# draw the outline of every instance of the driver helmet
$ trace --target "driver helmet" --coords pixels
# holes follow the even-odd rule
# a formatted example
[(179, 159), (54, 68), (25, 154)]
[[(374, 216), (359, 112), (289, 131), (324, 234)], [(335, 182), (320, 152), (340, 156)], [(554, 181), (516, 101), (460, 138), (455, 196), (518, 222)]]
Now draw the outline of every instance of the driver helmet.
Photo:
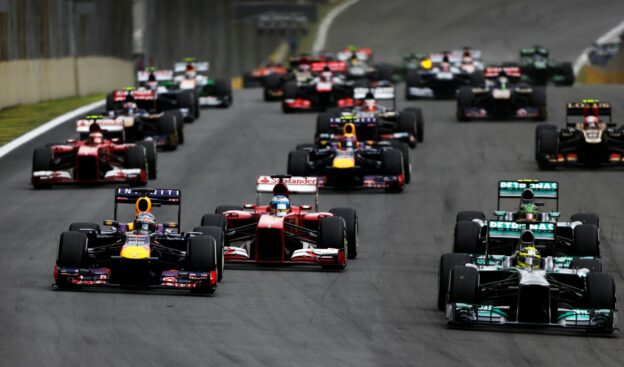
[(517, 213), (516, 220), (519, 222), (538, 222), (540, 219), (539, 210), (537, 206), (533, 203), (524, 203), (521, 204)]
[(597, 129), (600, 121), (597, 116), (590, 116), (592, 115), (585, 117), (583, 120), (583, 127), (586, 129)]
[(194, 65), (190, 63), (186, 65), (185, 76), (188, 78), (195, 78), (196, 74), (196, 71), (194, 66), (192, 66)]
[(154, 232), (156, 228), (155, 216), (151, 213), (147, 212), (140, 212), (136, 217), (134, 223), (134, 230), (141, 234), (149, 234)]
[(332, 79), (333, 75), (329, 67), (325, 66), (322, 72), (321, 73), (321, 78), (326, 81), (328, 81)]
[(541, 256), (538, 250), (533, 246), (532, 245), (521, 248), (517, 255), (516, 264), (518, 268), (539, 268), (541, 264)]
[(369, 112), (373, 112), (377, 110), (377, 103), (375, 99), (373, 94), (370, 92), (368, 92), (365, 97), (364, 102), (364, 107), (365, 111)]
[(272, 198), (270, 205), (271, 214), (281, 217), (285, 216), (286, 214), (290, 212), (291, 207), (289, 199), (283, 195), (277, 195)]
[(125, 102), (123, 106), (124, 111), (131, 115), (135, 113), (138, 108), (136, 103), (134, 102)]

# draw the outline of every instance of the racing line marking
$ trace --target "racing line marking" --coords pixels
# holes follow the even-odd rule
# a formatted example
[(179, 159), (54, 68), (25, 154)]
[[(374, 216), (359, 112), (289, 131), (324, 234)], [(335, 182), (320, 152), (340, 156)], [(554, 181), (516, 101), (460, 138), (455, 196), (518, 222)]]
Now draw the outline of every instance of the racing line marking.
[[(597, 44), (605, 43), (621, 34), (624, 30), (624, 21), (623, 21), (603, 35), (596, 40)], [(589, 60), (588, 55), (589, 48), (586, 48), (582, 53), (575, 61), (573, 65), (574, 74), (576, 75), (579, 73), (583, 66), (587, 64)]]
[(104, 106), (105, 102), (104, 100), (96, 102), (81, 107), (57, 117), (22, 135), (0, 147), (0, 158), (1, 158), (22, 145), (60, 125), (68, 121), (86, 113), (96, 108)]
[(319, 26), (315, 40), (312, 47), (312, 54), (315, 55), (324, 49), (326, 44), (328, 32), (335, 18), (343, 12), (349, 7), (354, 4), (360, 0), (349, 0), (331, 10), (324, 18)]

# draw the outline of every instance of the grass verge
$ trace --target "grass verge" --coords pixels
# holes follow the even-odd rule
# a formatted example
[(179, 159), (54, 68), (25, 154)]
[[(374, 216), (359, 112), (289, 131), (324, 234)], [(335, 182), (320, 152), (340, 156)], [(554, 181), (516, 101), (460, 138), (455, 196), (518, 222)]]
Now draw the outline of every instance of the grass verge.
[(32, 104), (25, 104), (0, 110), (0, 145), (3, 145), (21, 135), (63, 114), (83, 106), (105, 98), (105, 94), (97, 94), (83, 97), (73, 97), (53, 100)]

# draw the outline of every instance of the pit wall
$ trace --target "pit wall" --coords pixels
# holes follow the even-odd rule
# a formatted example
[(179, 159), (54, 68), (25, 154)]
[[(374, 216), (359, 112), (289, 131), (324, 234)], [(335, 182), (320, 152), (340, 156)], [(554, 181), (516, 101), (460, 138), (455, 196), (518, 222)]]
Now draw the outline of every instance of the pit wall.
[(22, 60), (16, 60), (0, 62), (0, 78), (2, 82), (2, 88), (0, 88), (0, 109), (6, 107), (22, 104), (36, 103), (42, 101), (77, 96), (83, 96), (98, 93), (104, 93), (117, 88), (134, 84), (133, 65), (130, 61), (109, 57), (90, 56), (77, 58), (70, 57), (46, 59)]

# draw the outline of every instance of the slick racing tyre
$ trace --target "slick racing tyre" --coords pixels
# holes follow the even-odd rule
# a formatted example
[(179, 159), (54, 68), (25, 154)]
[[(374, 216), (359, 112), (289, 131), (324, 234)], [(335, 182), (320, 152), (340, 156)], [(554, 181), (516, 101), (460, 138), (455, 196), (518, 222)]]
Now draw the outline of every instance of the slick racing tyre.
[[(41, 171), (52, 171), (53, 158), (53, 154), (50, 149), (46, 148), (36, 148), (33, 154), (32, 167), (32, 172)], [(52, 186), (48, 184), (41, 184), (37, 182), (39, 181), (34, 181), (32, 186), (36, 189), (42, 189), (49, 188)]]
[(155, 142), (152, 140), (144, 140), (136, 143), (136, 145), (144, 146), (147, 161), (148, 171), (148, 176), (149, 180), (157, 178), (157, 150)]
[(422, 110), (419, 108), (410, 107), (403, 110), (406, 111), (413, 112), (416, 117), (416, 137), (418, 142), (421, 143), (424, 141), (424, 120)]
[(531, 102), (534, 107), (538, 109), (539, 115), (532, 120), (536, 121), (545, 121), (547, 118), (546, 95), (545, 89), (541, 87), (534, 87), (531, 96)]
[[(381, 168), (384, 175), (389, 176), (397, 176), (404, 175), (403, 156), (400, 151), (395, 149), (389, 150), (383, 150), (381, 157)], [(403, 185), (396, 185), (398, 186), (387, 187), (386, 190), (388, 192), (399, 192), (403, 190)]]
[(328, 211), (336, 216), (343, 218), (345, 222), (346, 235), (348, 251), (348, 259), (355, 259), (357, 256), (359, 244), (358, 241), (358, 219), (357, 214), (355, 210), (351, 208), (333, 208)]
[(166, 111), (165, 114), (169, 114), (173, 116), (175, 118), (178, 137), (178, 144), (182, 145), (183, 144), (185, 139), (184, 132), (184, 124), (185, 126), (184, 119), (182, 113), (178, 110), (169, 110), (171, 111)]
[(592, 309), (615, 309), (615, 304), (616, 300), (615, 293), (615, 284), (612, 276), (608, 273), (601, 273), (597, 272), (587, 274), (586, 281), (587, 303), (587, 308)]
[(597, 227), (592, 224), (582, 224), (574, 227), (574, 238), (572, 246), (574, 256), (583, 257), (585, 256), (590, 257), (600, 257), (599, 240), (599, 232)]
[(402, 154), (403, 170), (405, 178), (405, 183), (407, 184), (411, 182), (411, 171), (410, 152), (408, 144), (402, 142), (396, 141), (391, 141), (391, 146), (395, 149), (399, 150)]
[(538, 166), (541, 170), (551, 170), (555, 168), (555, 164), (552, 163), (547, 160), (546, 155), (552, 156), (557, 154), (558, 150), (558, 134), (556, 130), (551, 130), (545, 129), (538, 132), (537, 145), (536, 150), (536, 154)]
[(478, 285), (478, 272), (476, 268), (459, 265), (455, 265), (451, 271), (449, 290), (448, 297), (450, 302), (455, 303), (461, 303), (474, 304), (478, 303), (479, 288)]
[(231, 83), (227, 79), (219, 78), (215, 80), (215, 85), (214, 89), (215, 93), (218, 98), (222, 99), (223, 103), (219, 106), (222, 108), (227, 108), (232, 105), (233, 100), (232, 96)]
[(408, 135), (412, 136), (416, 136), (416, 141), (409, 141), (410, 147), (413, 148), (417, 146), (418, 136), (416, 127), (417, 119), (417, 115), (413, 111), (405, 110), (398, 115), (395, 131), (397, 132), (410, 134)]
[(193, 232), (197, 232), (202, 233), (202, 235), (211, 237), (215, 240), (217, 253), (216, 255), (217, 259), (217, 269), (218, 279), (219, 283), (222, 280), (224, 272), (224, 254), (225, 238), (224, 231), (222, 226), (201, 226), (193, 228)]
[(288, 163), (287, 172), (289, 175), (296, 176), (304, 177), (308, 175), (308, 152), (303, 150), (295, 150), (288, 153)]
[(319, 138), (321, 134), (328, 134), (331, 132), (330, 129), (330, 123), (331, 119), (334, 115), (331, 113), (321, 113), (317, 116), (316, 123), (316, 127), (315, 138), (317, 139)]
[[(136, 145), (128, 148), (125, 153), (124, 166), (129, 169), (139, 169), (143, 170), (148, 171), (148, 167), (146, 157), (146, 153), (144, 147)], [(140, 185), (144, 185), (147, 183), (147, 179), (143, 182), (139, 182)]]
[[(83, 268), (87, 266), (87, 261), (88, 257), (87, 250), (87, 236), (85, 233), (71, 231), (61, 233), (56, 262), (56, 265), (60, 268)], [(56, 284), (59, 288), (69, 288), (73, 285), (67, 283), (64, 278), (59, 277)]]
[(459, 122), (466, 122), (470, 120), (466, 115), (466, 108), (471, 107), (473, 103), (474, 96), (471, 87), (466, 86), (462, 86), (459, 90), (457, 96), (457, 102), (456, 117)]
[(461, 221), (455, 224), (454, 236), (453, 251), (455, 253), (478, 254), (483, 254), (483, 249), (481, 243), (481, 239), (480, 235), (481, 227), (478, 223), (471, 221)]
[[(188, 271), (195, 272), (204, 272), (209, 273), (215, 270), (218, 274), (217, 261), (217, 246), (216, 241), (213, 237), (207, 236), (198, 236), (190, 238), (188, 243), (187, 260)], [(212, 294), (216, 289), (216, 285), (205, 284), (204, 286), (194, 289), (194, 292)]]
[(471, 262), (471, 258), (468, 254), (448, 253), (441, 256), (439, 265), (438, 282), (438, 295), (437, 306), (440, 311), (444, 310), (447, 299), (447, 295), (449, 290), (449, 283), (452, 269), (456, 266), (463, 266), (466, 264)]
[(178, 136), (176, 120), (174, 116), (170, 114), (163, 114), (157, 121), (157, 130), (159, 135), (167, 135), (167, 144), (162, 148), (173, 151), (177, 149), (178, 145)]
[[(346, 230), (345, 222), (342, 217), (333, 216), (331, 217), (325, 217), (321, 219), (318, 242), (318, 248), (323, 249), (333, 248), (347, 252), (347, 256), (349, 256), (348, 252), (348, 248), (345, 247), (346, 239)], [(344, 269), (346, 266), (346, 258), (344, 264), (330, 265), (324, 265), (323, 269)]]

